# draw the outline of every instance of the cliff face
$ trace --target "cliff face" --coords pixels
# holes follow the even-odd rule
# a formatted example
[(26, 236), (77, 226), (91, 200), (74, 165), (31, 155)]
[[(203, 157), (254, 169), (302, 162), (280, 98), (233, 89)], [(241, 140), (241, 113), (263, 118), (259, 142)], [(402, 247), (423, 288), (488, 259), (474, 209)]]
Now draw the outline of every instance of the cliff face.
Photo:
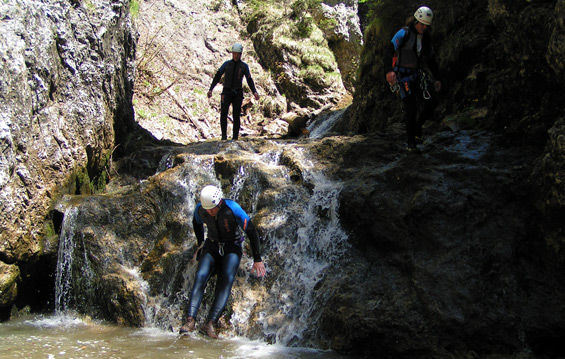
[[(433, 9), (435, 18), (432, 33), (432, 40), (442, 74), (442, 102), (435, 122), (440, 123), (448, 114), (463, 113), (475, 109), (483, 110), (476, 127), (505, 133), (511, 141), (522, 143), (543, 143), (547, 138), (547, 131), (553, 124), (556, 118), (563, 115), (562, 106), (558, 105), (563, 97), (563, 1), (517, 2), (501, 0), (495, 1), (463, 1), (454, 2), (442, 1), (430, 1), (428, 5)], [(372, 7), (365, 33), (365, 45), (361, 58), (359, 82), (350, 118), (342, 124), (341, 129), (356, 132), (365, 132), (385, 128), (392, 123), (402, 121), (397, 99), (390, 93), (383, 71), (383, 50), (397, 30), (402, 27), (404, 19), (414, 13), (414, 6), (407, 2), (382, 1)]]
[[(563, 159), (562, 143), (564, 111), (563, 106), (565, 86), (563, 81), (565, 70), (563, 61), (565, 33), (564, 27), (565, 5), (564, 0), (531, 2), (495, 1), (465, 1), (430, 1), (429, 6), (433, 9), (435, 18), (432, 33), (432, 39), (441, 70), (443, 87), (439, 107), (435, 116), (427, 125), (426, 137), (440, 130), (454, 130), (461, 129), (486, 130), (501, 134), (508, 144), (517, 146), (532, 145), (531, 149), (538, 157), (535, 167), (528, 177), (537, 191), (532, 197), (533, 204), (546, 216), (540, 225), (548, 235), (548, 243), (562, 256), (564, 246), (562, 221), (555, 220), (564, 212)], [(365, 33), (365, 46), (362, 53), (356, 94), (347, 116), (335, 127), (336, 131), (363, 133), (386, 129), (402, 120), (401, 108), (397, 97), (391, 94), (383, 72), (383, 50), (394, 34), (402, 25), (401, 20), (411, 15), (414, 10), (408, 2), (383, 1), (372, 5)]]
[[(55, 228), (44, 226), (54, 199), (62, 193), (92, 192), (88, 187), (94, 176), (105, 165), (116, 144), (115, 138), (124, 135), (133, 124), (133, 113), (131, 103), (136, 37), (131, 25), (129, 13), (129, 1), (64, 2), (58, 1), (11, 1), (0, 4), (1, 59), (0, 99), (0, 258), (4, 266), (23, 265), (56, 248), (43, 239), (55, 234)], [(4, 307), (12, 304), (13, 300), (3, 300), (0, 306)], [(6, 281), (7, 286), (17, 287), (17, 281)], [(30, 273), (21, 273), (22, 279)]]

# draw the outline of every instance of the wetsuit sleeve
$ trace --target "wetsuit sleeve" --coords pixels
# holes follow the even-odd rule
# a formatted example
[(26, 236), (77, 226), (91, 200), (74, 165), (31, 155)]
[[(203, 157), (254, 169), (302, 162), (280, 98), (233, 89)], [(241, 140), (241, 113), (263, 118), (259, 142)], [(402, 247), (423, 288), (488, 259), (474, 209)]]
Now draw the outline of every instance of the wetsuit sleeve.
[(253, 254), (254, 262), (260, 262), (262, 261), (260, 253), (260, 240), (257, 232), (247, 213), (243, 210), (239, 204), (231, 200), (226, 200), (225, 203), (232, 211), (240, 228), (245, 232), (248, 237), (250, 241)]
[(384, 54), (384, 66), (385, 74), (391, 71), (393, 71), (393, 67), (392, 63), (395, 52), (397, 51), (402, 44), (406, 35), (407, 30), (403, 28), (396, 33), (389, 44), (385, 47)]
[(213, 91), (214, 87), (218, 84), (222, 76), (225, 72), (225, 71), (227, 64), (230, 61), (225, 61), (227, 62), (224, 62), (217, 72), (214, 77), (211, 85), (209, 89), (209, 91)]
[(249, 221), (247, 227), (245, 231), (247, 235), (250, 240), (250, 242), (253, 254), (254, 262), (262, 262), (262, 260), (260, 252), (260, 240), (259, 236), (255, 227), (251, 221)]
[(196, 207), (194, 212), (193, 221), (193, 228), (197, 241), (198, 247), (204, 240), (204, 224), (202, 219), (198, 213), (200, 206), (201, 208), (200, 202)]
[(249, 67), (247, 64), (245, 67), (244, 77), (245, 75), (246, 79), (246, 80), (253, 94), (255, 94), (257, 91), (253, 80), (250, 73)]

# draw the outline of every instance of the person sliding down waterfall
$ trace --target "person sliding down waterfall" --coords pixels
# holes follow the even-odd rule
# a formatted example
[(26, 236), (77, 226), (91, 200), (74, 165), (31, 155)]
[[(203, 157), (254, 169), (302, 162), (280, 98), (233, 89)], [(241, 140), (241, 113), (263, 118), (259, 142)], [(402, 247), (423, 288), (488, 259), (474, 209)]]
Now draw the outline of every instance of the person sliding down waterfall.
[[(218, 338), (214, 327), (226, 306), (242, 255), (242, 243), (244, 239), (239, 231), (239, 227), (245, 232), (250, 240), (254, 261), (251, 272), (262, 278), (267, 274), (260, 253), (260, 240), (255, 227), (246, 213), (237, 202), (227, 199), (223, 199), (221, 190), (213, 185), (207, 185), (201, 191), (200, 200), (194, 211), (193, 226), (198, 246), (194, 256), (199, 262), (190, 296), (187, 321), (180, 329), (180, 334), (194, 331), (196, 326), (196, 316), (201, 303), (205, 288), (214, 268), (216, 268), (218, 275), (214, 299), (205, 324), (200, 330), (211, 338)], [(204, 224), (206, 224), (208, 237), (204, 242)]]
[(209, 99), (212, 95), (212, 91), (219, 82), (224, 73), (223, 90), (221, 96), (221, 104), (220, 123), (222, 140), (227, 140), (227, 118), (229, 110), (229, 106), (232, 105), (233, 125), (233, 140), (237, 140), (239, 133), (241, 108), (244, 96), (243, 95), (242, 80), (244, 76), (256, 100), (260, 100), (247, 64), (241, 61), (243, 46), (236, 42), (232, 47), (232, 60), (224, 62), (215, 75), (207, 95)]
[[(438, 79), (439, 73), (438, 67), (430, 41), (429, 28), (432, 24), (433, 16), (432, 10), (422, 5), (415, 13), (413, 18), (401, 29), (395, 34), (385, 51), (384, 61), (385, 65), (386, 81), (390, 84), (391, 91), (398, 92), (402, 100), (407, 139), (407, 153), (419, 152), (416, 145), (422, 143), (422, 126), (433, 114), (438, 104), (437, 95), (441, 88), (441, 83)], [(435, 82), (425, 70), (425, 64), (436, 79)], [(419, 116), (417, 116), (419, 107), (422, 107)]]

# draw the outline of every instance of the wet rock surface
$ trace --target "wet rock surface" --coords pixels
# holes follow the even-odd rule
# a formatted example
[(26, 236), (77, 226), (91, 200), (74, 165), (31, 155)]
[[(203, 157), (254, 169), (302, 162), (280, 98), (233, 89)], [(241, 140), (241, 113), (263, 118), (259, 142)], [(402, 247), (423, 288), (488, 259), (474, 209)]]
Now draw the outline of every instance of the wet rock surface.
[(337, 162), (335, 173), (345, 183), (340, 198), (340, 218), (356, 249), (342, 265), (343, 274), (329, 275), (324, 284), (336, 292), (324, 313), (321, 327), (334, 347), (354, 351), (363, 346), (369, 352), (385, 357), (416, 357), (427, 351), (423, 357), (482, 356), (493, 352), (511, 355), (559, 354), (564, 351), (557, 339), (564, 328), (560, 322), (565, 310), (563, 304), (563, 279), (559, 273), (562, 263), (546, 243), (540, 230), (549, 221), (528, 201), (538, 190), (528, 179), (536, 162), (531, 150), (519, 151), (500, 142), (500, 138), (483, 131), (440, 132), (424, 142), (420, 155), (399, 155), (401, 148), (386, 138), (352, 138), (346, 143), (328, 139), (321, 143), (341, 155), (334, 158), (326, 151), (324, 157), (328, 163)]
[[(513, 357), (559, 355), (564, 351), (559, 342), (565, 313), (562, 262), (543, 238), (544, 216), (528, 199), (537, 196), (538, 186), (528, 180), (537, 162), (533, 149), (518, 150), (505, 144), (501, 137), (484, 131), (445, 131), (429, 134), (418, 154), (405, 154), (402, 126), (393, 126), (390, 130), (368, 136), (332, 136), (316, 140), (278, 141), (251, 139), (235, 142), (210, 141), (184, 146), (167, 147), (167, 165), (140, 185), (116, 186), (114, 195), (81, 202), (87, 212), (92, 205), (100, 213), (112, 213), (111, 222), (97, 220), (98, 215), (85, 215), (81, 237), (93, 232), (87, 243), (104, 243), (90, 249), (98, 263), (121, 263), (127, 267), (138, 266), (151, 294), (145, 303), (157, 303), (159, 295), (167, 297), (169, 318), (162, 312), (161, 325), (179, 326), (186, 290), (191, 280), (189, 268), (193, 242), (189, 215), (184, 207), (198, 194), (179, 185), (179, 179), (201, 181), (188, 163), (213, 161), (212, 175), (221, 179), (226, 192), (235, 185), (242, 165), (247, 175), (240, 199), (252, 212), (260, 233), (268, 238), (263, 247), (271, 279), (261, 284), (244, 277), (238, 278), (226, 320), (246, 309), (249, 300), (255, 301), (250, 318), (245, 327), (235, 321), (231, 329), (253, 336), (265, 336), (272, 327), (283, 327), (285, 322), (270, 305), (277, 278), (293, 275), (281, 254), (277, 238), (296, 241), (301, 230), (300, 217), (305, 215), (292, 201), (282, 207), (274, 198), (296, 190), (306, 196), (321, 185), (306, 176), (304, 160), (296, 151), (309, 153), (317, 168), (339, 185), (339, 222), (349, 237), (350, 246), (345, 246), (314, 283), (314, 316), (319, 319), (289, 343), (331, 348), (340, 352), (365, 356), (418, 358), (478, 357), (493, 354)], [(128, 310), (136, 307), (145, 292), (127, 285), (136, 295), (120, 294), (120, 305), (101, 315), (131, 325), (137, 325), (155, 314)], [(271, 167), (251, 160), (254, 156), (276, 150), (281, 143), (285, 146), (278, 164), (288, 170), (288, 180), (279, 179)], [(116, 278), (124, 274), (109, 266), (99, 269), (101, 278)], [(273, 225), (273, 218), (293, 211), (285, 225)], [(298, 248), (333, 238), (308, 237)], [(331, 214), (322, 207), (316, 210), (318, 221), (325, 221)], [(306, 249), (306, 256), (294, 259), (298, 261), (316, 261)], [(259, 320), (259, 312), (268, 312), (266, 323)], [(103, 294), (96, 301), (108, 301)]]

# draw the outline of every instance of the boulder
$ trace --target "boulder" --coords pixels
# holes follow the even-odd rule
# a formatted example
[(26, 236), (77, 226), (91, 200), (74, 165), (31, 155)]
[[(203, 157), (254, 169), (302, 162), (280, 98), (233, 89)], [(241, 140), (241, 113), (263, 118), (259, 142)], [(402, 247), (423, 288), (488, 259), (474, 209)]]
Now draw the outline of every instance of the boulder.
[(15, 301), (17, 297), (18, 291), (18, 284), (21, 280), (20, 275), (20, 271), (17, 265), (9, 265), (4, 263), (0, 261), (0, 307), (10, 307)]

